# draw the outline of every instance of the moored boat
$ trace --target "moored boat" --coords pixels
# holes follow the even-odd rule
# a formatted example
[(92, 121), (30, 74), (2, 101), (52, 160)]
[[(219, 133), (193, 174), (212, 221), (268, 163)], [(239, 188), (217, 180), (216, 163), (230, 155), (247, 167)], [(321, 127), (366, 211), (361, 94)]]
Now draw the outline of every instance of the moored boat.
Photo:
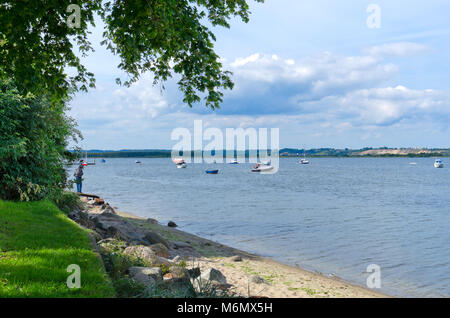
[(218, 174), (219, 170), (220, 169), (215, 169), (213, 170), (206, 170), (205, 173), (208, 174)]
[(306, 155), (304, 152), (303, 157), (299, 162), (301, 164), (307, 164), (311, 163), (306, 159)]
[(172, 160), (173, 162), (174, 163), (178, 165), (179, 164), (185, 163), (185, 160), (182, 158), (176, 158)]
[(298, 162), (301, 164), (309, 164), (310, 162), (306, 159), (302, 159)]
[(269, 171), (273, 169), (273, 166), (261, 164), (257, 163), (257, 164), (252, 166), (252, 172), (264, 172)]
[(434, 163), (434, 167), (437, 168), (443, 168), (444, 166), (444, 165), (441, 159), (436, 159)]

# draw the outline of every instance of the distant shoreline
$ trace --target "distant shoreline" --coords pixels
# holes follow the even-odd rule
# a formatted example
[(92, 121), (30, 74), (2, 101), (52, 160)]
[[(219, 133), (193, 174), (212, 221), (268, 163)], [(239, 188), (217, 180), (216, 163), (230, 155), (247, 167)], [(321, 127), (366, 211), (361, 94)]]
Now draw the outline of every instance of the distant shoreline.
[[(284, 158), (296, 158), (300, 157), (319, 158), (422, 158), (445, 157), (450, 157), (450, 148), (391, 148), (382, 147), (384, 148), (341, 149), (329, 148), (304, 149), (284, 148), (279, 150), (279, 157)], [(87, 154), (88, 158), (172, 158), (172, 150), (163, 149), (109, 150), (79, 150), (80, 158)], [(222, 153), (223, 157), (231, 157), (248, 158), (250, 154), (259, 156), (260, 151), (266, 155), (271, 156), (271, 150), (248, 150), (244, 151), (218, 150), (211, 155), (219, 155)], [(189, 156), (206, 156), (211, 154), (199, 151), (191, 151), (183, 154), (184, 157)]]

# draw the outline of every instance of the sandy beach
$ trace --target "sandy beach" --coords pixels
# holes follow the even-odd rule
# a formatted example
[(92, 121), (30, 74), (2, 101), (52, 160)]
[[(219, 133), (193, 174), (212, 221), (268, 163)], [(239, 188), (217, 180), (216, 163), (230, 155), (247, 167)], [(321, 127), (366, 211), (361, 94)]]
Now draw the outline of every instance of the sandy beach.
[[(186, 260), (187, 266), (191, 268), (199, 267), (202, 271), (212, 267), (223, 273), (231, 287), (230, 291), (237, 296), (246, 297), (297, 298), (377, 298), (390, 296), (343, 281), (336, 277), (328, 277), (299, 268), (286, 265), (273, 260), (254, 255), (210, 240), (205, 239), (178, 229), (160, 224), (156, 220), (143, 218), (127, 212), (120, 212), (117, 208), (113, 208), (116, 213), (140, 229), (153, 231), (160, 235), (175, 247), (169, 250), (171, 258), (178, 256)], [(100, 207), (89, 207), (89, 213), (95, 213), (100, 212)]]

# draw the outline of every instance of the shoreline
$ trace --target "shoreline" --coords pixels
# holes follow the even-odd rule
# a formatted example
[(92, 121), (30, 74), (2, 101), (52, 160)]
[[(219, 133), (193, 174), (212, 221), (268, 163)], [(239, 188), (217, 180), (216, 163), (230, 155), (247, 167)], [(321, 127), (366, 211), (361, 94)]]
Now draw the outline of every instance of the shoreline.
[[(142, 217), (129, 212), (124, 212), (114, 208), (117, 215), (129, 221), (139, 228), (155, 231), (169, 241), (178, 244), (189, 244), (193, 249), (185, 251), (181, 247), (171, 256), (179, 256), (189, 259), (188, 265), (199, 267), (203, 270), (212, 267), (219, 270), (225, 275), (237, 294), (246, 297), (293, 298), (309, 298), (313, 297), (326, 298), (391, 298), (392, 296), (361, 286), (346, 281), (336, 276), (330, 277), (298, 267), (285, 264), (270, 258), (260, 256), (209, 240), (188, 232), (156, 223), (156, 220)], [(236, 256), (241, 257), (242, 261), (235, 261)], [(260, 282), (255, 282), (261, 278)]]

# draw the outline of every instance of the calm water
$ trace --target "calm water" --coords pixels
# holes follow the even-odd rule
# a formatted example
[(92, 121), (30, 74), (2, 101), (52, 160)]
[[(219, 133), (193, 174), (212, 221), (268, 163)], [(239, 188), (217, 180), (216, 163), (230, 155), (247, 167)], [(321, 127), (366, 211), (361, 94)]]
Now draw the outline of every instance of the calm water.
[[(323, 158), (311, 160), (311, 165), (299, 165), (296, 159), (280, 159), (280, 172), (274, 175), (261, 175), (250, 172), (251, 164), (229, 165), (190, 164), (187, 169), (177, 169), (170, 159), (141, 159), (142, 165), (134, 164), (135, 159), (111, 159), (85, 169), (84, 192), (99, 194), (114, 206), (137, 215), (155, 218), (162, 222), (173, 220), (182, 229), (216, 241), (278, 260), (285, 263), (338, 276), (344, 279), (364, 286), (368, 275), (365, 270), (369, 264), (381, 265), (382, 291), (397, 296), (450, 296), (450, 160), (444, 160), (447, 166), (443, 169), (434, 169), (432, 159), (378, 158), (356, 159)], [(213, 166), (221, 169), (220, 175), (205, 175), (204, 170)], [(413, 160), (417, 165), (409, 165)]]

